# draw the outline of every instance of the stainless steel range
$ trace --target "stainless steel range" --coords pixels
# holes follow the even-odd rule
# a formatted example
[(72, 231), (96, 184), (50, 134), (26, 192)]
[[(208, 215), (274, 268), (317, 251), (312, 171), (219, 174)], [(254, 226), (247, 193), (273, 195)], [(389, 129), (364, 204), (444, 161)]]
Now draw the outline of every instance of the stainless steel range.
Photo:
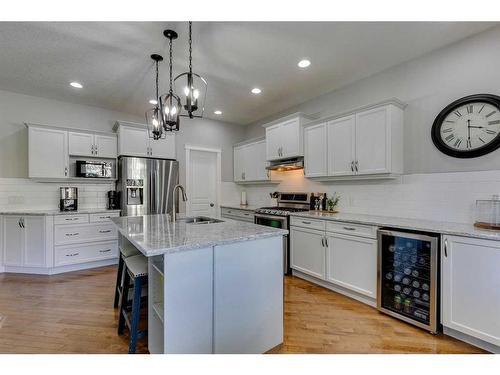
[[(255, 210), (255, 223), (257, 224), (290, 230), (290, 223), (289, 214), (293, 212), (308, 211), (310, 208), (310, 199), (308, 193), (290, 193), (279, 193), (278, 200), (278, 205), (274, 207), (265, 207)], [(285, 236), (284, 257), (284, 274), (291, 274), (290, 261), (290, 243), (289, 236)]]

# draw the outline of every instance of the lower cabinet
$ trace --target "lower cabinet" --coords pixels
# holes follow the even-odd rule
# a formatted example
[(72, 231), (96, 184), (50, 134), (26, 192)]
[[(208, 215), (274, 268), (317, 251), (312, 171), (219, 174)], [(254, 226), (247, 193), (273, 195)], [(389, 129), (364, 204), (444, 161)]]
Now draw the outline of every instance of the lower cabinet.
[(221, 217), (236, 220), (254, 223), (254, 212), (252, 211), (240, 209), (236, 209), (224, 207), (222, 207), (221, 210)]
[(6, 215), (3, 219), (3, 232), (4, 266), (29, 267), (46, 267), (45, 216), (16, 216)]
[(297, 227), (292, 227), (290, 230), (291, 256), (291, 268), (321, 279), (325, 279), (325, 232), (311, 229), (305, 229)]
[(357, 235), (349, 235), (344, 233), (346, 226), (327, 222), (326, 229), (317, 229), (321, 227), (325, 228), (325, 223), (319, 220), (304, 220), (292, 217), (292, 225), (290, 231), (291, 255), (291, 268), (304, 274), (309, 275), (326, 282), (321, 285), (325, 286), (340, 287), (335, 289), (367, 303), (374, 304), (377, 292), (377, 244), (375, 227), (360, 225), (347, 228), (358, 231)]
[(328, 234), (326, 240), (327, 245), (326, 256), (326, 280), (328, 281), (375, 299), (377, 292), (377, 239), (359, 237), (336, 234)]
[(494, 241), (455, 236), (443, 236), (441, 257), (442, 265), (442, 325), (457, 331), (500, 347), (500, 241)]

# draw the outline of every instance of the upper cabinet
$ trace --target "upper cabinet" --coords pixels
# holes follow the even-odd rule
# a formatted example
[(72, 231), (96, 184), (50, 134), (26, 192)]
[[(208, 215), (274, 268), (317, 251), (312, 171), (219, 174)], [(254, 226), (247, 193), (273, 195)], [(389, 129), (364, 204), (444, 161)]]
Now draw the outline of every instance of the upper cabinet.
[[(78, 130), (49, 126), (33, 124), (25, 124), (28, 128), (28, 156), (29, 170), (28, 175), (30, 178), (43, 179), (58, 179), (76, 178), (76, 160), (83, 158), (106, 159), (116, 159), (117, 155), (117, 138), (115, 134), (111, 133), (101, 133), (82, 130)], [(107, 162), (114, 164), (114, 160), (107, 160)]]
[(68, 145), (67, 136), (68, 132), (64, 130), (44, 127), (29, 126), (28, 133), (28, 140), (29, 178), (67, 178), (69, 173), (69, 168)]
[(113, 158), (117, 158), (117, 137), (114, 135), (106, 135), (81, 132), (76, 132), (70, 131), (68, 134), (69, 154), (73, 156), (86, 156), (90, 157)]
[(249, 182), (270, 181), (270, 175), (266, 168), (267, 164), (266, 159), (266, 141), (263, 139), (244, 144), (235, 146), (233, 150), (234, 154), (233, 160), (234, 162), (234, 182)]
[(151, 139), (146, 125), (127, 122), (117, 122), (114, 128), (118, 134), (118, 155), (142, 157), (148, 157), (168, 159), (176, 159), (175, 140), (175, 132), (170, 132), (166, 133), (164, 138), (157, 140)]
[[(402, 106), (390, 103), (374, 107), (331, 120), (325, 123), (313, 125), (305, 128), (305, 177), (335, 177), (350, 178), (354, 176), (374, 177), (397, 175), (403, 173), (403, 111)], [(326, 154), (326, 162), (322, 156)]]
[(287, 118), (271, 124), (264, 125), (266, 128), (266, 159), (269, 161), (292, 158), (302, 156), (304, 155), (303, 150), (303, 124), (309, 119), (302, 114), (298, 113), (287, 117)]

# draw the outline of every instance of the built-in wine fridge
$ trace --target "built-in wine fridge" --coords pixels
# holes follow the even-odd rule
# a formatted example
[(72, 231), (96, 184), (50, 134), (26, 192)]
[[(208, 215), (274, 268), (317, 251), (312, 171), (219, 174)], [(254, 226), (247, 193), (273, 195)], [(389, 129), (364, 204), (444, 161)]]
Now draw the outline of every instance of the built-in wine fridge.
[(378, 234), (378, 274), (377, 306), (380, 311), (429, 331), (434, 334), (439, 331), (439, 264), (438, 260), (439, 234), (413, 232), (388, 229), (379, 229)]

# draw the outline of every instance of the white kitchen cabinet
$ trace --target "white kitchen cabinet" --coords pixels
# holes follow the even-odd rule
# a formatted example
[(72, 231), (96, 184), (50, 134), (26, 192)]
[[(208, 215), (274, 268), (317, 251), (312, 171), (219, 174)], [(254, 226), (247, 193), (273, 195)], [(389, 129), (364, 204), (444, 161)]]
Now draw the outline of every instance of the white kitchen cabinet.
[(323, 176), (327, 174), (327, 133), (326, 122), (312, 126), (306, 127), (304, 130), (304, 144), (305, 164), (304, 175), (307, 177), (312, 177)]
[(341, 176), (352, 175), (354, 172), (354, 160), (356, 159), (355, 150), (355, 116), (352, 115), (328, 122), (327, 129), (327, 155), (328, 171), (327, 175), (332, 176)]
[(45, 267), (46, 263), (45, 228), (45, 216), (23, 216), (5, 215), (3, 222), (3, 246), (5, 250), (4, 255), (4, 264), (7, 266), (30, 267)]
[(76, 156), (101, 157), (102, 158), (117, 158), (117, 139), (115, 135), (107, 135), (84, 132), (75, 132), (71, 131), (68, 133), (69, 155)]
[(279, 120), (275, 123), (264, 125), (266, 129), (266, 160), (270, 161), (298, 157), (304, 155), (303, 150), (303, 125), (308, 118), (300, 113), (299, 113), (288, 116), (287, 118)]
[(28, 173), (30, 178), (67, 178), (69, 169), (68, 146), (67, 138), (68, 131), (44, 127), (28, 126), (28, 147), (29, 171)]
[(496, 241), (453, 236), (443, 236), (441, 257), (442, 271), (441, 275), (442, 295), (442, 324), (446, 327), (500, 347), (500, 242)]
[(326, 268), (326, 280), (340, 286), (354, 291), (374, 299), (376, 298), (377, 274), (377, 243), (376, 239), (338, 234), (331, 234), (327, 233)]
[(325, 279), (325, 254), (324, 239), (325, 235), (324, 231), (315, 230), (296, 227), (291, 227), (290, 231), (291, 257), (291, 268), (320, 279)]
[[(347, 178), (353, 176), (370, 177), (391, 176), (401, 174), (403, 170), (403, 106), (400, 102), (393, 103), (389, 102), (352, 113), (348, 115), (328, 121), (326, 140), (327, 167), (310, 175), (306, 173), (306, 177)], [(319, 156), (315, 149), (325, 149), (322, 138), (305, 137), (305, 165), (317, 164)]]
[(245, 144), (234, 146), (233, 154), (234, 182), (252, 182), (265, 181), (269, 180), (269, 174), (266, 168), (267, 164), (265, 153), (266, 148), (266, 144), (265, 140), (260, 140)]
[(175, 140), (175, 133), (167, 133), (164, 138), (156, 140), (150, 138), (147, 127), (147, 125), (124, 122), (117, 122), (114, 128), (118, 133), (118, 155), (142, 157), (150, 157), (168, 159), (176, 159)]

